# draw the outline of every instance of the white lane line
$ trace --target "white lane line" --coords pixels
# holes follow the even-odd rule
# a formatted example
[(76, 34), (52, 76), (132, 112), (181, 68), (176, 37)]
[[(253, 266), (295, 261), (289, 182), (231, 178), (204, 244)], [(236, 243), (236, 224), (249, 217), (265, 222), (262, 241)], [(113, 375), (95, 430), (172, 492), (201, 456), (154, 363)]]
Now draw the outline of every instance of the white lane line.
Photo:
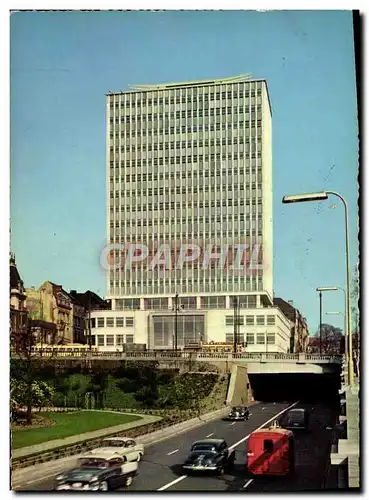
[(205, 437), (208, 438), (209, 438), (214, 435), (214, 433), (210, 433), (210, 434)]
[[(297, 401), (277, 414), (275, 415), (256, 429), (251, 432), (254, 432), (262, 428), (275, 419), (279, 417), (279, 416), (298, 404), (300, 402), (298, 401)], [(233, 450), (235, 448), (240, 444), (245, 441), (249, 438), (250, 434), (249, 434), (236, 443), (229, 447), (229, 450)]]
[(243, 489), (246, 489), (254, 480), (255, 479), (251, 479), (247, 481), (243, 487)]
[(266, 409), (265, 407), (262, 407), (262, 411)]
[(229, 425), (231, 426), (235, 425), (235, 423), (237, 422), (234, 422)]
[(167, 456), (169, 456), (179, 451), (179, 449), (177, 449), (167, 454)]
[(173, 485), (181, 481), (187, 477), (187, 475), (184, 475), (169, 483), (163, 486), (156, 491), (163, 491), (167, 489)]
[[(254, 432), (262, 428), (269, 423), (280, 416), (282, 414), (289, 410), (291, 408), (298, 404), (299, 400), (275, 415), (252, 432)], [(180, 482), (188, 477), (187, 475), (183, 475), (171, 482), (163, 486), (156, 491), (163, 491)], [(250, 434), (240, 440), (236, 443), (229, 447), (229, 450), (233, 450), (235, 448), (240, 444), (245, 441), (249, 438)]]

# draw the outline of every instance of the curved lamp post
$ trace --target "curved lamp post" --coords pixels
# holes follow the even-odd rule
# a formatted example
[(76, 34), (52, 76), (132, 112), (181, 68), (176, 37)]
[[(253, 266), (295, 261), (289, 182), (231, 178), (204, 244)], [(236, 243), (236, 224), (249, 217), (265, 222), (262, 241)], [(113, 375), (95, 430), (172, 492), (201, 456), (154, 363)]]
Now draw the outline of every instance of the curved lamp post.
[[(344, 313), (334, 313), (337, 314), (342, 314), (344, 317), (344, 328), (345, 348), (345, 353), (346, 361), (348, 358), (348, 347), (347, 326), (347, 322), (346, 315), (347, 317), (346, 306), (346, 293), (345, 289), (339, 286), (330, 286), (328, 287), (319, 287), (315, 289), (319, 292), (334, 291), (342, 290), (341, 291), (343, 292), (344, 296)], [(328, 314), (334, 314), (332, 313), (325, 313)]]
[(352, 340), (351, 321), (350, 298), (350, 270), (349, 247), (349, 231), (348, 208), (346, 200), (340, 193), (333, 191), (326, 191), (284, 196), (281, 203), (296, 203), (314, 201), (324, 201), (328, 199), (329, 195), (337, 196), (342, 202), (344, 206), (345, 224), (346, 261), (346, 329), (348, 336), (348, 381), (350, 386), (354, 381), (353, 358), (353, 349)]

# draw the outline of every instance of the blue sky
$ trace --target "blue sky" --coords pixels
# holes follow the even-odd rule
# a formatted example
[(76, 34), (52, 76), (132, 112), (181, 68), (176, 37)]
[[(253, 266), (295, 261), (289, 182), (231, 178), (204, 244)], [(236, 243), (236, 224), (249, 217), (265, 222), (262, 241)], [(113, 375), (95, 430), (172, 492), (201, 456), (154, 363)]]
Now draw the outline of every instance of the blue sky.
[[(282, 195), (326, 189), (339, 191), (349, 202), (351, 232), (350, 236), (352, 269), (357, 261), (357, 204), (358, 190), (357, 177), (358, 135), (352, 17), (350, 11), (202, 12), (169, 12), (128, 12), (16, 13), (11, 16), (11, 194), (12, 248), (26, 286), (38, 286), (46, 279), (63, 285), (65, 289), (92, 290), (105, 295), (105, 275), (99, 264), (99, 256), (106, 240), (105, 161), (105, 92), (126, 89), (129, 84), (167, 82), (223, 77), (247, 73), (267, 79), (273, 111), (274, 238), (274, 289), (277, 296), (292, 300), (307, 318), (311, 331), (316, 331), (319, 319), (319, 307), (316, 286), (345, 285), (343, 210), (339, 201), (331, 197), (328, 202), (296, 205), (281, 205)], [(330, 292), (323, 297), (325, 311), (343, 311), (343, 294)], [(341, 328), (342, 318), (326, 317), (329, 322)]]

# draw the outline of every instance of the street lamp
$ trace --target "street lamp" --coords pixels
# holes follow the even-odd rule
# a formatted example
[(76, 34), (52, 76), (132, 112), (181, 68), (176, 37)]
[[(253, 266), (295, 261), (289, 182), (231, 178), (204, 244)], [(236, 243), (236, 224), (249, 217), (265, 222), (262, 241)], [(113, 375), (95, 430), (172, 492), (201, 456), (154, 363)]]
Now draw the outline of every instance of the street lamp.
[[(347, 333), (346, 314), (347, 316), (346, 309), (346, 292), (344, 288), (339, 286), (331, 286), (327, 287), (318, 287), (316, 290), (320, 292), (332, 291), (336, 291), (340, 290), (343, 292), (344, 296), (344, 305), (345, 309), (343, 314), (344, 316), (344, 328), (345, 348), (345, 353), (346, 361), (348, 358), (348, 342)], [(343, 313), (338, 313), (341, 314)]]
[(346, 261), (346, 329), (348, 337), (348, 381), (350, 386), (354, 381), (353, 358), (353, 349), (352, 340), (351, 321), (350, 298), (350, 267), (349, 244), (349, 231), (348, 208), (345, 198), (340, 194), (338, 192), (325, 190), (320, 192), (284, 196), (281, 203), (294, 203), (314, 201), (322, 201), (327, 200), (329, 195), (337, 196), (342, 202), (344, 206), (345, 224)]

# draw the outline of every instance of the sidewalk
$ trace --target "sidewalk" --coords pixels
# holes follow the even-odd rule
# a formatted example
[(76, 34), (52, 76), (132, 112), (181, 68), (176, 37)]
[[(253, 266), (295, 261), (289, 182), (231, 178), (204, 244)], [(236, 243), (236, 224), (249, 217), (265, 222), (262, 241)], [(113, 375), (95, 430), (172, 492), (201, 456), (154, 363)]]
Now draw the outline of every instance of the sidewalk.
[(136, 414), (142, 418), (138, 421), (135, 421), (120, 425), (101, 429), (83, 434), (75, 435), (60, 439), (45, 442), (31, 446), (19, 448), (13, 451), (12, 452), (12, 459), (16, 459), (54, 450), (55, 449), (67, 446), (76, 445), (82, 442), (100, 438), (105, 436), (123, 432), (130, 429), (156, 422), (162, 419), (162, 417)]

